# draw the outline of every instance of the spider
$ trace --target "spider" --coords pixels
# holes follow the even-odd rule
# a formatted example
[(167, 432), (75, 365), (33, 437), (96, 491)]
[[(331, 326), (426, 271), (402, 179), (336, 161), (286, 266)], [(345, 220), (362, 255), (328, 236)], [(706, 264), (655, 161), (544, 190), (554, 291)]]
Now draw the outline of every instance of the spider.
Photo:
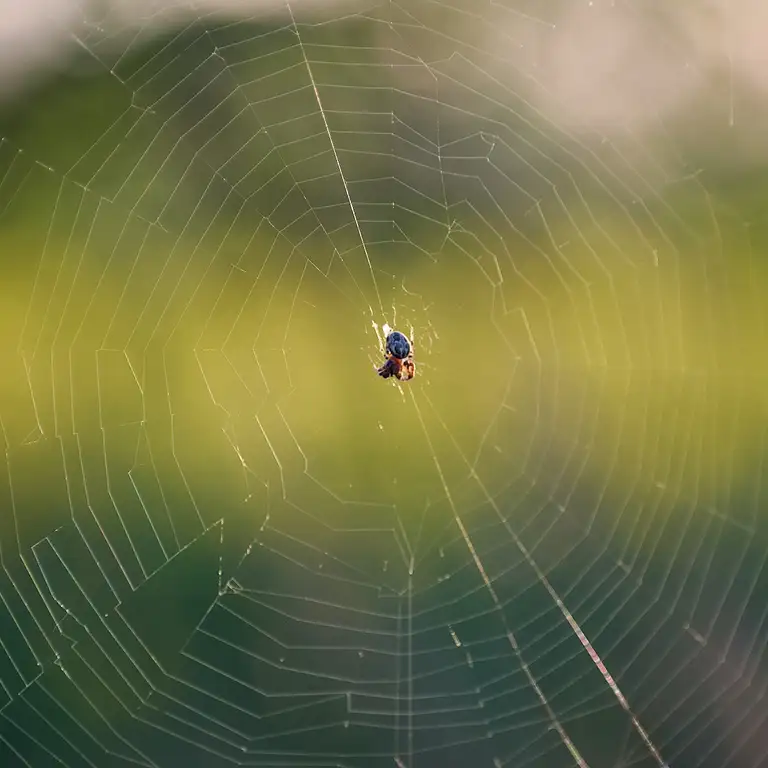
[(413, 378), (415, 371), (415, 365), (413, 359), (413, 350), (411, 344), (405, 335), (397, 331), (392, 331), (386, 336), (385, 362), (383, 366), (378, 369), (377, 373), (385, 379), (395, 375), (400, 381), (407, 381)]

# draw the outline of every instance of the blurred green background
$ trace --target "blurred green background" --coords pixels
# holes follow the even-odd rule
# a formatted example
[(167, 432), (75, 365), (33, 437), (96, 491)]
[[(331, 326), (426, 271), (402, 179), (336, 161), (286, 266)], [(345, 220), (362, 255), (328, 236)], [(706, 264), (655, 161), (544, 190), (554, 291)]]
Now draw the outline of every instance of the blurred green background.
[[(702, 68), (707, 85), (665, 113), (645, 90), (611, 122), (600, 109), (579, 120), (552, 107), (558, 100), (495, 37), (511, 9), (416, 3), (317, 17), (222, 22), (203, 16), (138, 39), (92, 29), (67, 63), (6, 103), (0, 126), (0, 416), (5, 452), (1, 476), (0, 763), (4, 766), (502, 766), (655, 766), (714, 766), (763, 764), (765, 529), (761, 477), (765, 448), (765, 177), (761, 158), (745, 150), (762, 119), (757, 99), (718, 67)], [(417, 377), (405, 386), (378, 379), (384, 322), (414, 341)], [(561, 4), (513, 11), (553, 35)], [(579, 626), (603, 661), (593, 660), (573, 627)], [(604, 676), (609, 672), (628, 702), (627, 712)], [(660, 60), (671, 35), (654, 37)]]

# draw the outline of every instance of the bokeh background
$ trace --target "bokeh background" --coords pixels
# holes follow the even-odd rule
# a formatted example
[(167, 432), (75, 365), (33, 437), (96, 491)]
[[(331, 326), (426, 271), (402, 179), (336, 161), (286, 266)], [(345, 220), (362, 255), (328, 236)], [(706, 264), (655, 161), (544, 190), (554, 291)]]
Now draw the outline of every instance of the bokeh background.
[[(746, 0), (649, 4), (634, 0), (323, 2), (69, 3), (0, 3), (0, 427), (0, 764), (5, 767), (332, 766), (351, 768), (762, 766), (768, 759), (766, 680), (765, 353), (768, 6)], [(385, 322), (414, 341), (417, 377), (405, 386), (378, 378)]]

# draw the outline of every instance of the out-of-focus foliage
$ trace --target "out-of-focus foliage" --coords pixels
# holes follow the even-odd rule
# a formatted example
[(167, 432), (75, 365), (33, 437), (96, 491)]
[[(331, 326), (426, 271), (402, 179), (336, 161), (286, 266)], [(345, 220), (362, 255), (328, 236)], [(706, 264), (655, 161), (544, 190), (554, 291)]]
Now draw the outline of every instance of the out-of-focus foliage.
[[(408, 619), (426, 621), (422, 632), (397, 630), (392, 656), (418, 663), (431, 652), (404, 654), (400, 639), (434, 648), (432, 615), (477, 598), (479, 644), (500, 638), (504, 650), (484, 660), (495, 681), (521, 667), (498, 620), (498, 606), (515, 600), (515, 623), (539, 652), (534, 671), (576, 669), (589, 690), (584, 700), (554, 706), (562, 715), (585, 714), (579, 741), (593, 765), (613, 765), (625, 748), (605, 735), (602, 708), (625, 719), (591, 659), (509, 534), (514, 531), (582, 622), (593, 621), (602, 652), (656, 610), (638, 643), (606, 663), (626, 671), (621, 685), (642, 690), (648, 667), (634, 664), (650, 639), (678, 639), (685, 621), (710, 628), (723, 647), (734, 625), (717, 626), (728, 583), (701, 598), (719, 556), (735, 574), (760, 572), (760, 553), (728, 549), (730, 531), (755, 543), (762, 525), (760, 476), (766, 411), (763, 252), (768, 243), (760, 153), (746, 139), (760, 120), (742, 126), (748, 91), (720, 73), (704, 76), (710, 88), (685, 91), (693, 76), (675, 69), (684, 36), (672, 35), (656, 52), (670, 78), (657, 95), (640, 86), (637, 97), (605, 84), (607, 62), (624, 61), (614, 44), (595, 50), (594, 83), (575, 65), (584, 47), (577, 33), (556, 45), (560, 19), (586, 31), (584, 12), (549, 3), (537, 10), (542, 78), (533, 77), (539, 59), (501, 21), (509, 9), (468, 3), (385, 4), (365, 16), (293, 25), (284, 16), (272, 24), (210, 22), (206, 17), (125, 51), (98, 34), (85, 39), (66, 69), (7, 104), (0, 124), (0, 416), (7, 463), (0, 542), (13, 581), (35, 597), (23, 621), (9, 617), (34, 637), (42, 671), (18, 637), (23, 676), (5, 685), (11, 708), (37, 673), (47, 684), (60, 662), (91, 700), (69, 691), (77, 719), (96, 705), (110, 723), (129, 728), (131, 752), (144, 733), (129, 713), (162, 718), (150, 695), (185, 673), (194, 642), (205, 644), (207, 622), (243, 581), (283, 598), (281, 589), (310, 587), (279, 575), (291, 564), (319, 584), (322, 565), (341, 594), (364, 583), (366, 617), (380, 610), (384, 592), (401, 601), (445, 589)], [(262, 738), (283, 755), (295, 745), (293, 683), (283, 685), (282, 656), (241, 663), (227, 650), (228, 682), (214, 685), (218, 698), (243, 694), (238, 712), (264, 712), (291, 722), (211, 737), (230, 761)], [(336, 730), (330, 747), (322, 735), (305, 750), (363, 761), (354, 765), (392, 765), (392, 727)], [(374, 374), (383, 359), (375, 324), (401, 327), (414, 340), (418, 376), (407, 387), (385, 383)], [(461, 732), (463, 743), (490, 753), (511, 753), (507, 727), (493, 738), (482, 713)], [(494, 716), (536, 711), (534, 721), (554, 732), (524, 680)], [(474, 690), (481, 663), (446, 661), (458, 691)], [(79, 664), (100, 654), (91, 633), (109, 645), (103, 688)], [(431, 758), (453, 726), (425, 723), (424, 752)], [(467, 530), (502, 602), (494, 604), (461, 530)], [(632, 611), (619, 628), (608, 584), (630, 589), (622, 604)], [(392, 670), (341, 670), (364, 690)], [(301, 679), (317, 696), (337, 696), (316, 668)], [(290, 652), (317, 649), (306, 637), (277, 634)], [(553, 699), (577, 677), (559, 670), (549, 681)], [(655, 669), (668, 681), (683, 663), (665, 656)], [(156, 762), (195, 741), (150, 748)], [(678, 734), (688, 716), (663, 713), (656, 731), (669, 721)], [(218, 613), (210, 620), (221, 634), (237, 635)], [(304, 632), (321, 624), (309, 599)], [(542, 649), (536, 644), (554, 631), (566, 635)], [(595, 101), (595, 83), (607, 88), (604, 102)], [(426, 666), (417, 685), (431, 686)]]

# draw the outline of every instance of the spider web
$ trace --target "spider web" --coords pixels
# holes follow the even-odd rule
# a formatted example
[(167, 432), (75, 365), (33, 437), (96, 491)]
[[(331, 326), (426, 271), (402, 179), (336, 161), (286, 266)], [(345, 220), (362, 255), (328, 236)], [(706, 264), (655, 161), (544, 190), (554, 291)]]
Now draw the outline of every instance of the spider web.
[[(683, 77), (706, 79), (691, 119), (666, 117), (652, 92), (639, 91), (631, 124), (593, 113), (588, 89), (574, 105), (547, 75), (546, 47), (578, 46), (558, 4), (384, 2), (313, 18), (286, 13), (264, 25), (251, 18), (224, 22), (198, 9), (158, 40), (148, 32), (164, 17), (160, 11), (137, 28), (88, 17), (74, 36), (89, 77), (46, 93), (44, 118), (34, 113), (0, 142), (0, 209), (4, 221), (3, 374), (0, 413), (5, 448), (0, 525), (0, 752), (3, 766), (444, 766), (759, 766), (765, 759), (765, 633), (764, 421), (762, 207), (722, 172), (726, 131), (739, 129), (737, 84), (693, 69)], [(405, 331), (414, 343), (417, 377), (406, 386), (379, 379), (385, 325)], [(668, 84), (692, 54), (671, 32), (651, 38), (659, 79)], [(640, 3), (579, 5), (580, 20), (642, 18)], [(722, 129), (699, 136), (702, 113)]]

